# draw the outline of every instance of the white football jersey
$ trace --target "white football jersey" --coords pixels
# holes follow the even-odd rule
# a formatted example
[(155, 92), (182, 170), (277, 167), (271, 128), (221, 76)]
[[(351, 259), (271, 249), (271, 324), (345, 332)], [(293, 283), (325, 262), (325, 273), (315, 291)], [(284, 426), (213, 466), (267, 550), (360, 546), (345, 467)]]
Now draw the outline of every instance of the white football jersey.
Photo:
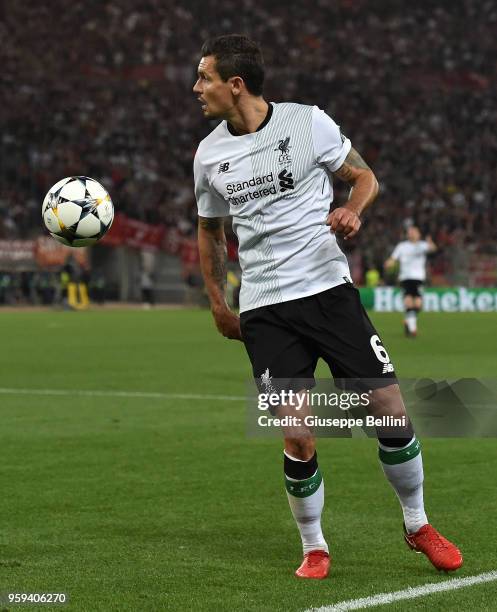
[(318, 107), (291, 103), (271, 104), (268, 116), (257, 132), (244, 135), (232, 135), (226, 121), (221, 122), (200, 144), (194, 162), (195, 192), (199, 216), (216, 217), (232, 216), (234, 229), (239, 241), (239, 258), (242, 274), (239, 312), (315, 294), (348, 281), (350, 276), (347, 260), (325, 222), (333, 196), (331, 173), (340, 168), (351, 148), (351, 142), (342, 135), (336, 123)]
[(429, 246), (426, 241), (420, 240), (416, 242), (404, 241), (399, 243), (394, 250), (391, 257), (399, 262), (399, 280), (415, 280), (424, 281), (426, 278), (426, 256), (429, 250)]

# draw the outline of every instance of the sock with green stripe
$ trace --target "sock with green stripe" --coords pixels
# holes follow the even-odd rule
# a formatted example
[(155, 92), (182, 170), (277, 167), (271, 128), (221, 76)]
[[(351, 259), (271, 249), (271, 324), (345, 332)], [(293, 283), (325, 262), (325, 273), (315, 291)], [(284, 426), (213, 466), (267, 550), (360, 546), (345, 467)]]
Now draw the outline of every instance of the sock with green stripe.
[(417, 531), (424, 525), (428, 523), (424, 508), (423, 491), (423, 483), (424, 477), (420, 442), (414, 436), (406, 445), (399, 447), (390, 446), (388, 439), (383, 438), (379, 444), (379, 457), (384, 473), (394, 489), (401, 504), (404, 517), (404, 523), (409, 534)]
[(309, 461), (302, 461), (295, 458), (284, 451), (284, 464), (285, 482), (289, 504), (300, 533), (305, 554), (313, 550), (323, 550), (328, 552), (328, 547), (323, 535), (321, 527), (321, 516), (324, 504), (324, 483), (318, 465), (316, 452)]

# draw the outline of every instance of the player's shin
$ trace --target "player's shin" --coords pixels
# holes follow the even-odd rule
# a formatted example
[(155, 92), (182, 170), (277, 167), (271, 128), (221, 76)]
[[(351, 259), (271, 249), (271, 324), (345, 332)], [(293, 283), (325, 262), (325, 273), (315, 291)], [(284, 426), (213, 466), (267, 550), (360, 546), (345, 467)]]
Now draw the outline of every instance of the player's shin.
[(328, 547), (323, 535), (321, 527), (321, 516), (324, 504), (324, 483), (318, 465), (316, 452), (309, 461), (298, 460), (284, 451), (284, 464), (285, 482), (290, 508), (298, 526), (302, 541), (304, 554), (311, 551), (320, 550), (328, 551)]
[(428, 523), (424, 508), (423, 489), (423, 483), (424, 477), (420, 442), (414, 436), (406, 445), (405, 440), (379, 438), (379, 457), (384, 473), (394, 489), (399, 499), (403, 512), (405, 525), (408, 533), (414, 533), (424, 525)]

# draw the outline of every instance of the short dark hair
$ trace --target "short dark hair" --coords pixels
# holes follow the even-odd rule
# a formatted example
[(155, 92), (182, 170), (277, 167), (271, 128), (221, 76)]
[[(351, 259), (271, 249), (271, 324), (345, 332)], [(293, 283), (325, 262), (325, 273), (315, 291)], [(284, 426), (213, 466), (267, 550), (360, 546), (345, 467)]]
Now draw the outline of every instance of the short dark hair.
[(262, 52), (258, 44), (246, 36), (238, 34), (230, 34), (209, 39), (203, 44), (201, 52), (203, 57), (213, 55), (216, 60), (216, 69), (224, 82), (234, 76), (240, 76), (244, 81), (248, 91), (253, 95), (258, 96), (262, 95), (265, 73)]

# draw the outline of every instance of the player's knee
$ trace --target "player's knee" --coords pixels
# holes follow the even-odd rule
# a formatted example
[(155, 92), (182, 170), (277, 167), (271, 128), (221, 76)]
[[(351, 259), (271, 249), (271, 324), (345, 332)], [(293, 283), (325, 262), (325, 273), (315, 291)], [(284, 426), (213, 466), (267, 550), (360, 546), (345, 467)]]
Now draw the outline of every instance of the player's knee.
[(405, 407), (399, 387), (397, 384), (393, 384), (386, 387), (380, 388), (373, 391), (371, 403), (370, 405), (373, 413), (379, 416), (390, 416), (396, 418), (406, 417), (407, 415)]
[(285, 438), (285, 451), (294, 458), (303, 461), (309, 461), (313, 457), (315, 450), (315, 442), (313, 436), (300, 436), (297, 438)]

